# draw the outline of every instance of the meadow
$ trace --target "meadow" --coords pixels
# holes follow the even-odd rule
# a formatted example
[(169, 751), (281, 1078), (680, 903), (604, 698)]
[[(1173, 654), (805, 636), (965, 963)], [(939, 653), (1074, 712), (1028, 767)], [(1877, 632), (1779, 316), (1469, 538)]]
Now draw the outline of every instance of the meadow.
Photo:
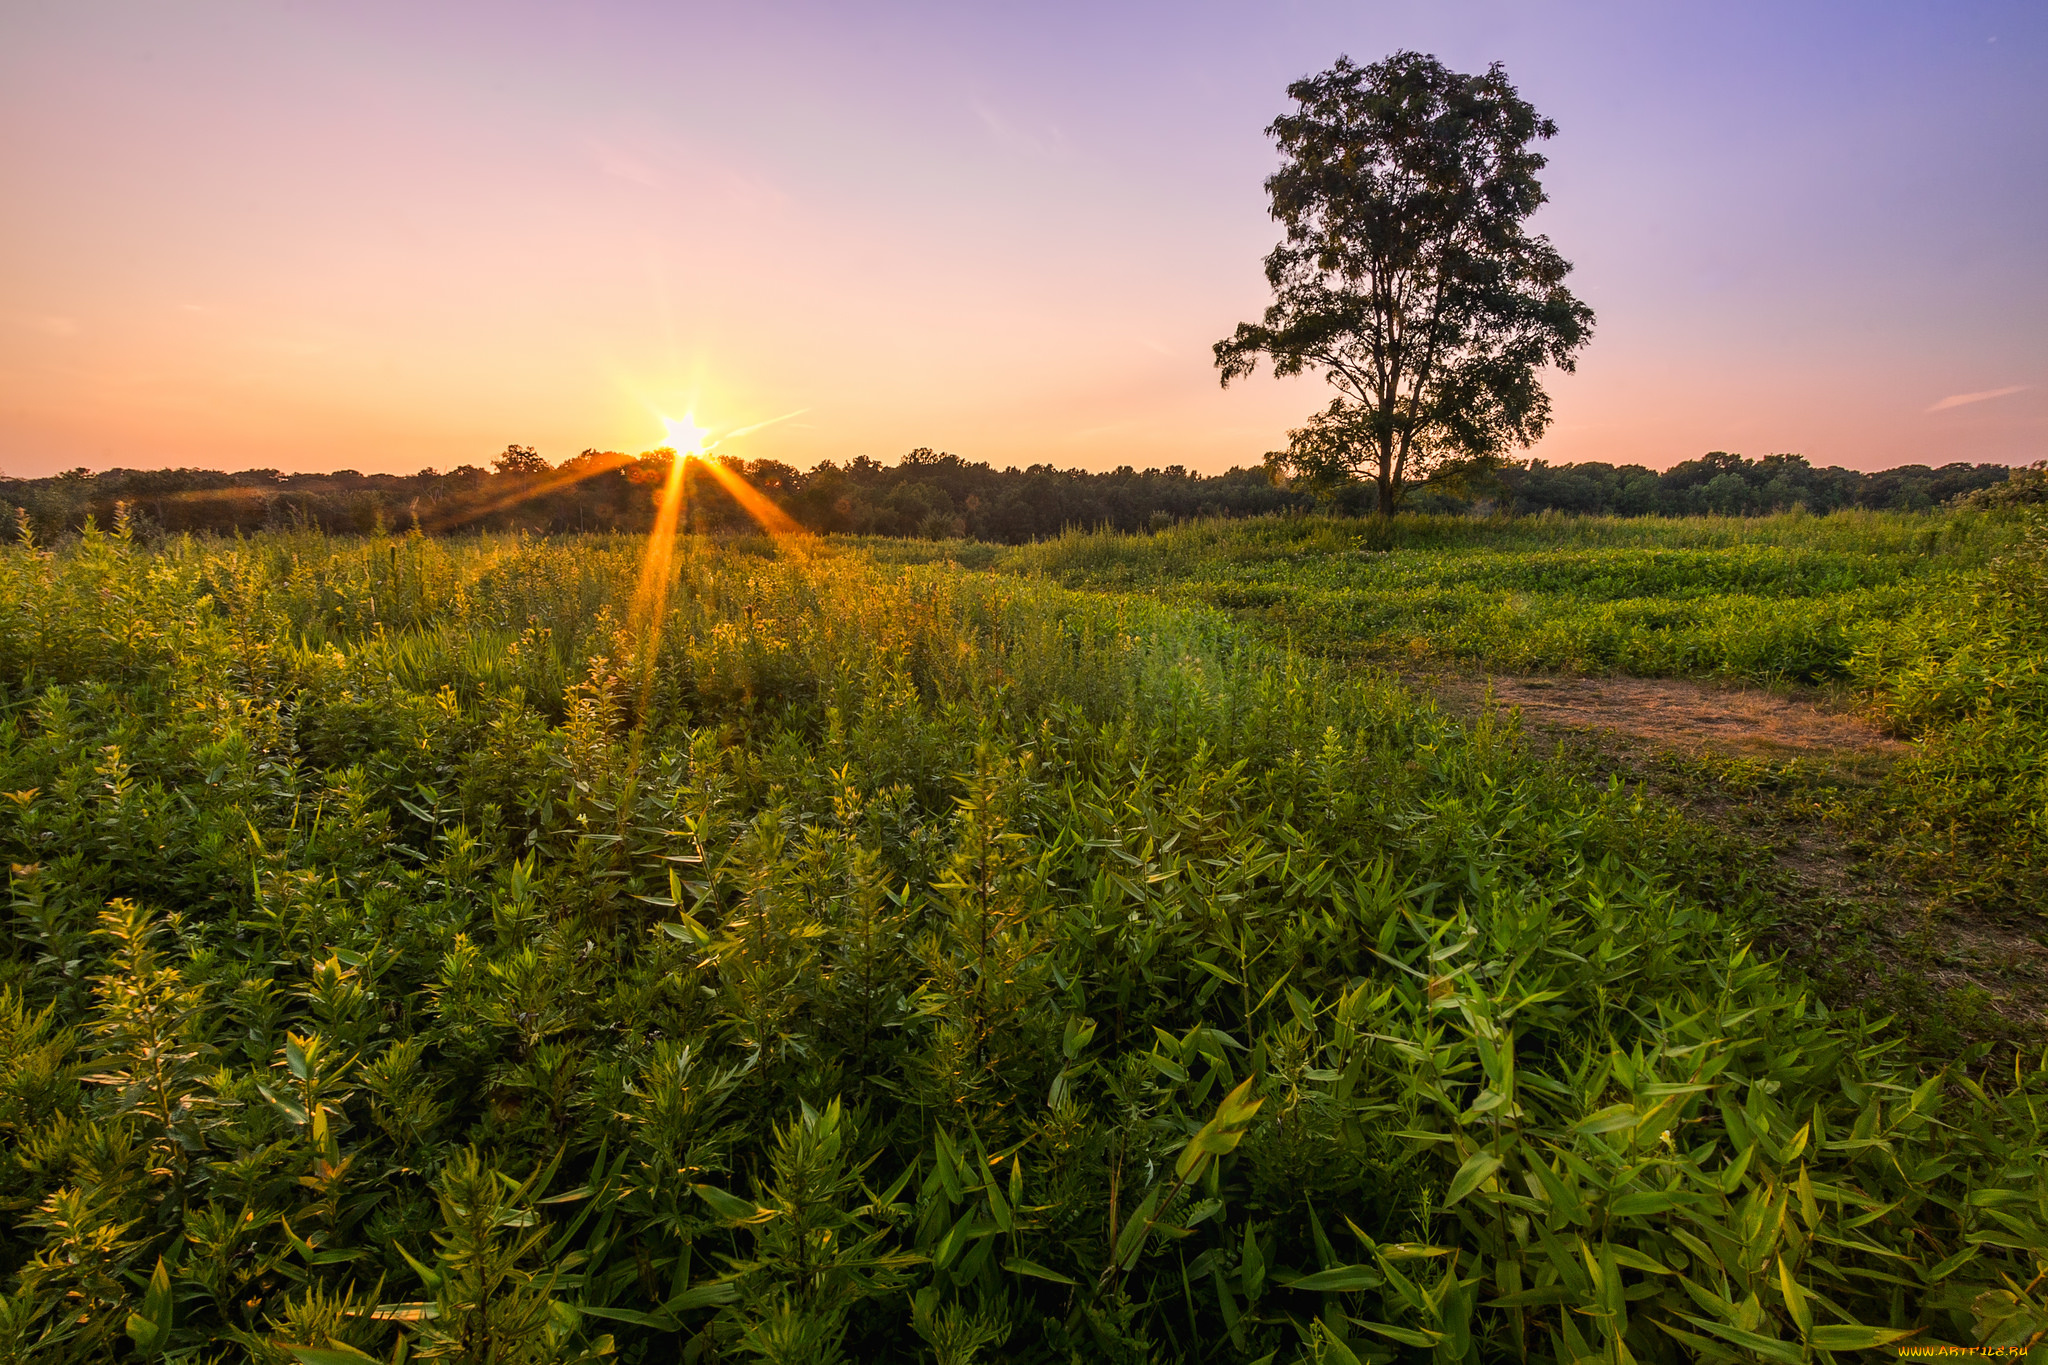
[(1846, 510), (1821, 518), (1795, 513), (1753, 518), (1403, 517), (1391, 523), (1322, 518), (1188, 524), (1149, 538), (1082, 532), (999, 554), (990, 564), (1064, 585), (1145, 593), (1227, 609), (1271, 640), (1316, 653), (1413, 671), (1446, 665), (1503, 672), (1684, 677), (1804, 689), (1858, 709), (1916, 747), (1874, 795), (1852, 794), (1867, 839), (1937, 902), (2000, 915), (2038, 915), (2048, 896), (2048, 530), (2021, 514), (1964, 510), (1920, 515)]
[[(642, 537), (264, 535), (144, 544), (126, 527), (0, 551), (0, 814), (11, 896), (0, 992), (1, 1353), (10, 1359), (637, 1361), (1828, 1361), (1894, 1343), (2024, 1345), (2048, 1332), (2048, 1058), (2024, 1051), (1932, 1059), (1894, 1023), (1830, 1001), (1755, 945), (1778, 908), (1729, 837), (1620, 782), (1588, 782), (1502, 719), (1458, 720), (1380, 665), (1431, 655), (1540, 667), (1744, 674), (1855, 688), (1920, 745), (1926, 780), (1886, 798), (1947, 840), (1923, 873), (1957, 901), (2014, 908), (2040, 871), (2041, 567), (2048, 541), (2015, 518), (1857, 516), (1673, 523), (1280, 520), (998, 547), (692, 537), (650, 562)], [(2033, 821), (2006, 845), (1973, 782)]]

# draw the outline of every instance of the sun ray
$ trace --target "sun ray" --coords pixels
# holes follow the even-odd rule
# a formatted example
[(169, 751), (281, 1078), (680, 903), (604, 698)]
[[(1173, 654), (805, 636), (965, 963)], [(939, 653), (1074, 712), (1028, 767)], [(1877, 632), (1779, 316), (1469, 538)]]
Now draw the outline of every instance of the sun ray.
[[(662, 418), (672, 445), (667, 473), (656, 495), (654, 518), (647, 537), (629, 621), (639, 646), (640, 714), (645, 717), (651, 701), (679, 543), (690, 529), (683, 522), (690, 492), (691, 464), (708, 474), (770, 537), (785, 538), (806, 534), (804, 528), (723, 460), (707, 458), (716, 445), (710, 429), (698, 426), (693, 411), (678, 419)], [(727, 434), (739, 435), (797, 414), (793, 413)]]
[(750, 485), (743, 477), (721, 460), (704, 460), (699, 463), (760, 527), (770, 536), (780, 538), (806, 535), (806, 530), (775, 503)]
[(640, 680), (638, 712), (634, 735), (636, 760), (639, 740), (647, 728), (659, 661), (659, 652), (672, 583), (677, 524), (683, 503), (685, 471), (691, 456), (679, 450), (671, 456), (668, 474), (656, 495), (655, 518), (648, 537), (629, 620), (640, 651), (635, 664)]
[(634, 600), (633, 616), (651, 635), (649, 650), (657, 646), (661, 621), (665, 614), (679, 517), (684, 502), (686, 469), (693, 455), (679, 450), (672, 454), (667, 475), (655, 496), (655, 514), (644, 552), (641, 572)]
[(429, 530), (445, 531), (512, 506), (549, 494), (632, 463), (633, 457), (615, 453), (608, 453), (588, 459), (569, 462), (538, 479), (481, 503), (463, 504), (445, 511), (436, 510)]

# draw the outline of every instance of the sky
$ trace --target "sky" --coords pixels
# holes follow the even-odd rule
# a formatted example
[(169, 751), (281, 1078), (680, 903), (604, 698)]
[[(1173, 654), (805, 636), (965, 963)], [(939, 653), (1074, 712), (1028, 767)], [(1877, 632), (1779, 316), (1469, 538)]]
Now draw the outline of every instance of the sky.
[(664, 443), (663, 419), (693, 412), (730, 453), (800, 465), (931, 447), (1002, 465), (1227, 467), (1254, 464), (1329, 396), (1319, 379), (1218, 381), (1210, 347), (1269, 301), (1259, 263), (1278, 238), (1261, 185), (1278, 158), (1264, 127), (1287, 107), (1286, 84), (1334, 62), (1420, 49), (1463, 71), (1495, 63), (1557, 125), (1536, 224), (1577, 267), (1569, 281), (1599, 319), (1575, 373), (1548, 376), (1556, 420), (1530, 456), (1664, 466), (1716, 449), (1858, 467), (2048, 458), (2048, 7), (2035, 3), (1658, 3), (1197, 3), (531, 4), (0, 0), (0, 475), (37, 476), (76, 466), (391, 471), (485, 463), (513, 442), (558, 461), (586, 448), (639, 452)]

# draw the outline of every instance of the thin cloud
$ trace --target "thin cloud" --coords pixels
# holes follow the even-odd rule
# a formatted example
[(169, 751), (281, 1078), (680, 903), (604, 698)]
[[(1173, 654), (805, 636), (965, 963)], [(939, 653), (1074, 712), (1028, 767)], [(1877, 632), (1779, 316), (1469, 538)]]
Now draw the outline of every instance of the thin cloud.
[(731, 439), (750, 434), (804, 414), (811, 409), (805, 408), (786, 413), (780, 416), (735, 429), (724, 434), (721, 439)]
[(2031, 389), (2034, 385), (2015, 385), (1984, 391), (1953, 395), (1943, 398), (1924, 411), (1932, 413), (1966, 405), (1999, 398)]

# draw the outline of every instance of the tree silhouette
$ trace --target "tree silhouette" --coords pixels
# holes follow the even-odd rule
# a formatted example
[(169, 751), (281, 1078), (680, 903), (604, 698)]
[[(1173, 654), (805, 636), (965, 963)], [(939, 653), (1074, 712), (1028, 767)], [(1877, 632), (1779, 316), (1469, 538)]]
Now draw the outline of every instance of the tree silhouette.
[(1371, 473), (1381, 514), (1390, 514), (1408, 484), (1451, 461), (1494, 461), (1541, 435), (1551, 407), (1535, 373), (1545, 362), (1567, 370), (1592, 331), (1592, 311), (1561, 284), (1570, 267), (1543, 236), (1528, 234), (1524, 222), (1546, 200), (1536, 175), (1546, 161), (1530, 147), (1557, 129), (1520, 98), (1497, 63), (1478, 77), (1451, 72), (1432, 56), (1403, 51), (1367, 67), (1346, 59), (1288, 88), (1299, 108), (1269, 125), (1286, 161), (1266, 183), (1273, 214), (1286, 233), (1264, 263), (1275, 297), (1260, 323), (1243, 323), (1214, 349), (1223, 384), (1252, 373), (1263, 354), (1280, 376), (1320, 371), (1340, 395), (1274, 462), (1321, 484)]
[(525, 475), (537, 475), (549, 472), (551, 467), (545, 458), (541, 457), (534, 448), (512, 444), (507, 446), (505, 452), (493, 461), (493, 469), (502, 474)]

